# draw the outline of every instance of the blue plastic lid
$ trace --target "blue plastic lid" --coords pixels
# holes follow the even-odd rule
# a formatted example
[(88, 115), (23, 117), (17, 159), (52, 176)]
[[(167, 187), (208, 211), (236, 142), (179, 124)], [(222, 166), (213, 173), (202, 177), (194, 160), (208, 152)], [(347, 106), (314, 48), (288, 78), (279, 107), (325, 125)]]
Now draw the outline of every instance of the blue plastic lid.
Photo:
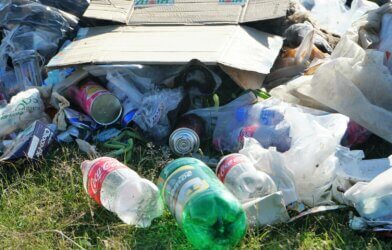
[(121, 123), (122, 127), (127, 127), (130, 122), (132, 121), (135, 115), (138, 110), (137, 109), (133, 109), (135, 110), (132, 110), (126, 114), (123, 118)]

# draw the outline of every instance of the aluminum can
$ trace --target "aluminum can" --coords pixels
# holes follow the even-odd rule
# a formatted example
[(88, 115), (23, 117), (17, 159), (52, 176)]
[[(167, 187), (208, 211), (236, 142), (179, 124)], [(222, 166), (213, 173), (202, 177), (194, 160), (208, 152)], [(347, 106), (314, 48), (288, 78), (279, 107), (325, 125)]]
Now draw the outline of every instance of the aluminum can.
[(101, 125), (110, 125), (116, 122), (121, 116), (122, 111), (122, 107), (121, 103), (116, 96), (98, 84), (91, 80), (87, 80), (87, 81), (81, 84), (75, 86), (71, 86), (68, 91), (69, 97), (87, 114), (96, 122)]

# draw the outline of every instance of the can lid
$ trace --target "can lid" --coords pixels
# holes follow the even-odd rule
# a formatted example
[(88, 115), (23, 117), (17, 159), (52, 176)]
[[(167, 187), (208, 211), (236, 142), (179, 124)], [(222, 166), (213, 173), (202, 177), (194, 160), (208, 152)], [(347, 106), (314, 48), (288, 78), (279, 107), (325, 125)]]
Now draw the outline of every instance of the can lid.
[(169, 139), (169, 145), (171, 149), (176, 155), (183, 156), (187, 155), (198, 150), (200, 146), (200, 139), (198, 135), (194, 130), (187, 128), (179, 128), (172, 133)]
[(118, 120), (121, 116), (122, 112), (122, 107), (121, 103), (116, 96), (115, 96), (109, 92), (107, 92), (95, 98), (92, 105), (91, 112), (91, 116), (94, 120), (96, 122), (101, 125), (105, 125), (104, 126), (113, 124), (118, 121)]

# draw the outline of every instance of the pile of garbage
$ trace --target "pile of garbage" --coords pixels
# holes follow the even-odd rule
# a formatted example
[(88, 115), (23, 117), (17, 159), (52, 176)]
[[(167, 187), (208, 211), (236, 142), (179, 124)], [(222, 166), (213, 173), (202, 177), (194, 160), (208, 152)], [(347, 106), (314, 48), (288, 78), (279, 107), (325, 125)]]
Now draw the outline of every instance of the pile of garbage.
[[(2, 34), (0, 49), (0, 162), (22, 159), (36, 160), (47, 154), (49, 148), (76, 143), (91, 159), (81, 163), (84, 189), (96, 202), (115, 214), (125, 223), (139, 227), (147, 227), (168, 208), (191, 243), (198, 248), (227, 248), (240, 242), (247, 228), (291, 222), (309, 214), (349, 207), (356, 208), (349, 223), (352, 229), (392, 233), (392, 189), (390, 184), (392, 161), (390, 146), (382, 159), (365, 160), (364, 143), (376, 136), (392, 144), (392, 2), (382, 0), (378, 4), (364, 0), (344, 1), (340, 0), (210, 1), (208, 13), (189, 1), (104, 1), (7, 0), (0, 2), (0, 27)], [(130, 168), (134, 146), (152, 144), (172, 152), (156, 184), (144, 178)]]

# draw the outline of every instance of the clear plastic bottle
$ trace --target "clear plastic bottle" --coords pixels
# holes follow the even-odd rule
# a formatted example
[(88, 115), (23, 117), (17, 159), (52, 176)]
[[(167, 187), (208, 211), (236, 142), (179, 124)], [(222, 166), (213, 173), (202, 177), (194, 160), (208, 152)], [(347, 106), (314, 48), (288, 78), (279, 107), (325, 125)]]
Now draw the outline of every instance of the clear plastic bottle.
[(253, 199), (260, 198), (271, 194), (277, 192), (277, 188), (275, 183), (269, 175), (256, 169), (253, 164), (247, 156), (240, 154), (231, 154), (222, 158), (218, 164), (216, 170), (217, 176), (232, 193), (243, 203), (247, 202)]
[(178, 223), (183, 229), (188, 240), (198, 249), (229, 249), (234, 247), (241, 240), (245, 233), (247, 227), (246, 216), (241, 204), (218, 179), (215, 175), (213, 171), (202, 162), (194, 158), (180, 158), (168, 164), (161, 173), (159, 180), (159, 186), (164, 200), (170, 211), (175, 217)]
[(115, 159), (107, 157), (103, 157), (92, 161), (84, 161), (81, 165), (83, 176), (83, 182), (86, 192), (98, 203), (110, 211), (116, 213), (121, 220), (125, 223), (139, 227), (146, 227), (150, 226), (153, 219), (162, 215), (163, 211), (163, 206), (157, 186), (150, 181), (142, 178), (134, 171), (129, 168)]

